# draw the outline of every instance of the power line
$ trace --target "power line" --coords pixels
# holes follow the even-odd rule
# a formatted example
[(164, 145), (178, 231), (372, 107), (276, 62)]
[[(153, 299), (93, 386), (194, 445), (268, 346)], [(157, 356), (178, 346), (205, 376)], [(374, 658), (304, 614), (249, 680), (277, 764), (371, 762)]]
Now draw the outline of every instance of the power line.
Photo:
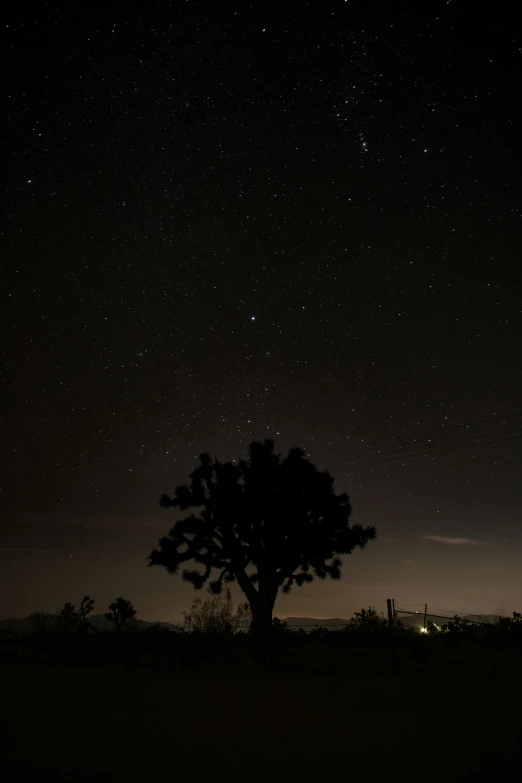
[[(367, 449), (377, 444), (381, 443), (383, 449), (396, 443), (402, 440), (408, 441), (415, 440), (417, 436), (430, 434), (435, 438), (439, 437), (436, 433), (443, 433), (442, 437), (451, 435), (452, 430), (457, 430), (465, 428), (471, 429), (483, 424), (491, 424), (491, 426), (501, 426), (501, 422), (507, 421), (511, 419), (522, 418), (522, 413), (516, 413), (512, 414), (500, 415), (492, 417), (436, 428), (428, 428), (414, 431), (400, 435), (386, 437), (368, 441), (360, 440), (352, 444), (348, 443), (321, 449), (315, 453), (322, 454), (327, 454), (334, 451), (343, 451), (360, 448)], [(283, 453), (295, 446), (295, 443), (289, 443), (277, 450)], [(482, 427), (480, 429), (488, 429), (491, 427)], [(306, 450), (310, 453), (314, 448)], [(458, 432), (453, 434), (458, 436)], [(515, 425), (520, 422), (514, 422)]]
[(436, 611), (440, 611), (451, 614), (454, 618), (455, 615), (460, 616), (472, 617), (476, 617), (483, 616), (475, 613), (466, 612), (462, 612), (453, 610), (449, 610), (444, 608), (436, 607), (431, 607)]
[[(357, 460), (368, 457), (379, 456), (388, 452), (392, 457), (395, 452), (403, 454), (403, 450), (411, 449), (433, 439), (437, 441), (433, 446), (456, 442), (461, 439), (454, 437), (460, 433), (456, 432), (452, 434), (452, 430), (465, 428), (470, 429), (483, 424), (488, 426), (481, 426), (479, 430), (470, 434), (466, 439), (478, 438), (500, 434), (508, 434), (516, 430), (511, 429), (507, 430), (501, 423), (508, 420), (522, 417), (521, 413), (493, 417), (472, 422), (467, 422), (449, 427), (419, 430), (409, 435), (395, 436), (388, 438), (383, 438), (368, 442), (360, 441), (355, 444), (340, 446), (319, 450), (318, 455), (327, 454), (332, 451), (344, 448), (350, 450), (363, 446), (363, 451), (332, 455), (343, 459), (341, 464), (338, 460), (330, 465), (344, 464), (344, 459)], [(424, 434), (431, 436), (417, 440), (416, 436)], [(499, 432), (488, 431), (494, 430), (498, 427), (502, 427)], [(522, 423), (517, 421), (511, 423), (517, 426)], [(443, 435), (436, 435), (439, 431)], [(379, 447), (373, 444), (381, 444)]]
[[(463, 438), (454, 438), (433, 444), (434, 447), (422, 452), (404, 453), (420, 445), (421, 441), (410, 446), (406, 444), (393, 449), (391, 453), (381, 459), (371, 459), (378, 454), (371, 451), (359, 455), (355, 454), (346, 455), (346, 459), (354, 462), (337, 461), (330, 464), (329, 468), (337, 466), (349, 468), (358, 467), (403, 459), (408, 459), (462, 449), (520, 439), (521, 436), (484, 440), (479, 439), (492, 435), (512, 435), (522, 430), (518, 427), (513, 429), (506, 429), (495, 432), (476, 432)], [(49, 511), (68, 511), (67, 504), (72, 500), (80, 504), (84, 500), (94, 505), (127, 499), (141, 499), (156, 493), (162, 494), (160, 487), (142, 483), (129, 490), (122, 490), (116, 493), (109, 494), (99, 493), (94, 490), (88, 491), (83, 494), (67, 494), (40, 496), (38, 500), (40, 505), (58, 503), (56, 507)], [(450, 445), (455, 443), (463, 444), (446, 448), (439, 448), (440, 445)], [(503, 419), (518, 417), (522, 414), (513, 414)], [(181, 483), (189, 482), (189, 476), (185, 476)], [(169, 479), (170, 484), (178, 485), (175, 481)], [(473, 443), (461, 443), (470, 440), (477, 441)], [(457, 427), (470, 426), (464, 424)], [(65, 507), (61, 504), (65, 500)], [(395, 454), (398, 449), (399, 453)]]
[[(342, 467), (348, 468), (363, 467), (380, 463), (394, 461), (398, 459), (410, 459), (423, 456), (440, 454), (440, 453), (458, 450), (466, 448), (516, 440), (521, 439), (522, 435), (512, 437), (489, 440), (476, 443), (467, 443), (443, 449), (438, 448), (422, 452), (411, 454), (401, 454), (377, 460), (369, 460), (357, 463), (335, 463)], [(156, 490), (150, 489), (140, 489), (137, 496), (130, 491), (110, 496), (87, 496), (102, 503), (127, 499), (140, 499), (152, 494)], [(53, 512), (62, 511), (70, 511), (71, 507), (64, 506), (60, 506), (48, 510)], [(507, 434), (520, 431), (518, 430), (508, 431), (503, 434)], [(76, 500), (78, 496), (73, 496), (70, 500)], [(72, 509), (78, 509), (78, 506), (73, 506)], [(448, 441), (449, 444), (456, 441)], [(80, 497), (79, 500), (86, 499)]]
[(328, 448), (323, 450), (325, 453), (342, 449), (347, 449), (356, 448), (360, 446), (368, 447), (379, 443), (383, 443), (383, 449), (388, 441), (395, 442), (401, 440), (409, 440), (414, 438), (418, 435), (432, 434), (435, 438), (435, 433), (441, 432), (445, 432), (449, 434), (452, 430), (458, 429), (475, 427), (484, 424), (505, 421), (515, 418), (522, 418), (522, 413), (513, 413), (515, 414), (499, 415), (485, 419), (481, 419), (473, 422), (469, 422), (432, 429), (431, 428), (414, 431), (403, 435), (392, 436), (377, 439), (366, 442), (362, 440), (352, 444), (342, 444)]
[[(160, 485), (151, 486), (143, 481), (130, 490), (122, 490), (116, 493), (107, 494), (99, 493), (95, 490), (88, 490), (83, 493), (61, 493), (57, 495), (38, 496), (39, 505), (54, 501), (59, 503), (73, 499), (77, 501), (83, 499), (104, 502), (114, 499), (121, 499), (125, 496), (130, 497), (135, 497), (144, 493), (162, 492)], [(473, 440), (493, 435), (508, 435), (522, 430), (520, 428), (485, 433), (480, 432), (461, 438), (454, 438), (433, 444), (434, 448), (433, 452), (415, 453), (408, 455), (404, 452), (415, 448), (418, 443), (408, 446), (393, 448), (390, 454), (385, 459), (396, 459), (395, 454), (399, 457), (410, 458), (416, 456), (421, 456), (425, 453), (437, 453), (447, 449), (438, 449), (439, 445), (451, 444), (463, 441)], [(359, 464), (365, 464), (364, 460), (368, 457), (381, 456), (379, 448), (376, 453), (368, 452), (357, 455), (348, 455), (348, 459), (363, 461)], [(345, 463), (333, 462), (330, 467)], [(170, 484), (176, 486), (177, 482), (169, 479)], [(480, 441), (477, 445), (494, 441)], [(185, 482), (189, 481), (189, 477), (185, 477)], [(424, 441), (418, 441), (419, 445)], [(184, 483), (182, 479), (179, 483)]]
[[(472, 617), (477, 615), (467, 615), (461, 616), (456, 613), (460, 618), (466, 622), (469, 622), (473, 624), (484, 625), (490, 625), (492, 624), (483, 621), (473, 620), (468, 620), (468, 617)], [(440, 615), (430, 612), (428, 607), (427, 615), (431, 617), (436, 617), (437, 619), (441, 619), (454, 620), (455, 615), (451, 616)], [(397, 609), (396, 607), (396, 612), (399, 614), (405, 614), (411, 616), (411, 612), (405, 610)], [(423, 613), (414, 613), (419, 614), (422, 618)]]
[[(159, 485), (151, 486), (145, 483), (141, 483), (132, 490), (122, 490), (114, 495), (100, 494), (94, 490), (79, 494), (71, 493), (62, 493), (58, 495), (39, 496), (38, 499), (40, 503), (44, 504), (48, 501), (55, 500), (59, 502), (73, 498), (77, 500), (85, 499), (106, 501), (112, 498), (117, 499), (121, 498), (124, 494), (131, 497), (142, 492), (156, 492), (160, 493), (161, 489)], [(435, 445), (449, 444), (464, 440), (470, 440), (486, 436), (481, 433), (467, 437), (448, 440)], [(505, 434), (509, 434), (520, 431), (518, 428), (514, 430), (507, 430), (491, 433), (487, 433), (488, 435)], [(368, 452), (367, 454), (353, 455), (353, 459), (357, 460), (366, 458), (368, 456), (378, 456)], [(394, 456), (395, 448), (389, 456)], [(400, 450), (399, 457), (404, 453)], [(333, 463), (334, 466), (339, 463)]]
[[(470, 443), (443, 449), (436, 449), (418, 453), (410, 454), (402, 454), (395, 456), (382, 459), (357, 463), (345, 464), (347, 463), (334, 463), (344, 467), (350, 468), (353, 467), (363, 467), (369, 465), (378, 464), (382, 462), (388, 462), (400, 459), (409, 459), (417, 457), (457, 450), (476, 446), (480, 446), (497, 443), (516, 440), (522, 438), (522, 436), (516, 436), (514, 437), (482, 441), (478, 443)], [(515, 433), (520, 430), (514, 430)]]
[[(509, 434), (521, 431), (522, 427), (517, 427), (513, 429), (502, 429), (489, 432), (483, 430), (461, 438), (452, 438), (440, 441), (431, 445), (436, 446), (463, 441), (474, 440), (485, 437), (489, 437), (495, 435)], [(415, 441), (410, 445), (407, 443), (402, 446), (390, 446), (391, 456), (395, 453), (404, 453), (400, 450), (410, 450), (425, 443), (431, 442), (432, 438), (426, 438), (419, 441)], [(380, 448), (373, 450), (357, 454), (352, 454), (346, 455), (347, 458), (355, 460), (364, 459), (367, 457), (379, 456), (386, 453), (386, 448)], [(339, 464), (335, 462), (331, 465)]]

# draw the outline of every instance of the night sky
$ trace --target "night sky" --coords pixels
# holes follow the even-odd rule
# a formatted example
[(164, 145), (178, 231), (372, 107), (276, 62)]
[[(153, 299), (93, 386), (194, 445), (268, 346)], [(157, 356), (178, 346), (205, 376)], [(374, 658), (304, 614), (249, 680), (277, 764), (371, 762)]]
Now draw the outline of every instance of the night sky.
[(159, 496), (185, 480), (202, 450), (226, 460), (244, 454), (249, 441), (272, 436), (279, 451), (300, 444), (353, 500), (353, 522), (377, 526), (379, 540), (346, 559), (343, 581), (309, 585), (277, 600), (276, 614), (348, 615), (362, 606), (384, 607), (385, 598), (463, 612), (522, 609), (522, 417), (521, 218), (520, 35), (506, 8), (476, 15), (470, 3), (287, 2), (274, 6), (264, 3), (132, 3), (99, 12), (69, 4), (15, 5), (5, 26), (4, 103), (7, 107), (1, 282), (0, 535), (0, 616), (20, 616), (92, 595), (100, 612), (120, 593), (133, 601), (143, 619), (176, 620), (192, 601), (193, 589), (160, 569), (146, 569), (146, 556), (177, 517), (159, 507)]

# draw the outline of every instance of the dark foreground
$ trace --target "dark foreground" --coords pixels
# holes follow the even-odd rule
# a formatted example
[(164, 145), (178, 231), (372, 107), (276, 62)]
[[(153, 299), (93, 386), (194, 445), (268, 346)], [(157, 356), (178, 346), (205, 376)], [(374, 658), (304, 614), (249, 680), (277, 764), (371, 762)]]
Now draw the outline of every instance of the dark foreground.
[(186, 780), (203, 781), (287, 779), (302, 774), (302, 780), (401, 781), (504, 781), (522, 779), (522, 692), (520, 655), (495, 651), (469, 658), (470, 651), (434, 651), (427, 656), (400, 651), (396, 658), (386, 649), (339, 650), (322, 664), (320, 652), (294, 650), (287, 665), (284, 658), (272, 665), (213, 660), (191, 668), (120, 665), (97, 666), (67, 662), (1, 661), (2, 770), (5, 781), (108, 781)]

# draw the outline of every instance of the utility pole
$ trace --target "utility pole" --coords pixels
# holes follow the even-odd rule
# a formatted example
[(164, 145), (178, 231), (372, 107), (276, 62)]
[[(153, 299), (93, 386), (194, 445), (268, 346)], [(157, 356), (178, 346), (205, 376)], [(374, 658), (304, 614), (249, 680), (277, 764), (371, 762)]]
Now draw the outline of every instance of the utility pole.
[(391, 673), (397, 673), (398, 669), (396, 642), (396, 635), (394, 631), (395, 625), (395, 612), (394, 599), (387, 599), (388, 622), (389, 636), (389, 645), (390, 655)]
[(392, 599), (387, 599), (388, 622), (388, 624), (389, 630), (393, 630), (394, 624), (393, 618)]
[(424, 619), (424, 630), (426, 630), (427, 624), (427, 603), (425, 604)]

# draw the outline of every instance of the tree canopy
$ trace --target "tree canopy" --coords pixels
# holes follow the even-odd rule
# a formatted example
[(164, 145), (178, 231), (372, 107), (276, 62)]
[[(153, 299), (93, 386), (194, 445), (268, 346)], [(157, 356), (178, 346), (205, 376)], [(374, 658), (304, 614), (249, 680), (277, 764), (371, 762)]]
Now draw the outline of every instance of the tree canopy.
[(131, 601), (120, 596), (116, 598), (116, 600), (109, 605), (109, 612), (105, 614), (105, 618), (114, 624), (115, 628), (118, 632), (132, 624), (136, 615), (136, 611)]
[[(182, 578), (199, 589), (208, 582), (211, 593), (220, 594), (223, 584), (237, 581), (251, 608), (253, 632), (266, 633), (271, 629), (273, 608), (279, 588), (288, 593), (294, 585), (301, 586), (318, 578), (341, 578), (342, 556), (376, 538), (375, 528), (349, 524), (351, 506), (347, 493), (335, 495), (332, 477), (328, 471), (319, 471), (300, 448), (294, 448), (283, 458), (275, 452), (273, 440), (250, 443), (248, 459), (223, 463), (205, 453), (199, 457), (199, 464), (190, 476), (190, 484), (177, 486), (172, 498), (166, 495), (161, 498), (161, 506), (181, 510), (198, 509), (175, 523), (168, 535), (160, 539), (158, 548), (150, 552), (149, 565), (162, 565), (172, 574), (182, 569)], [(193, 563), (197, 568), (182, 567)]]

